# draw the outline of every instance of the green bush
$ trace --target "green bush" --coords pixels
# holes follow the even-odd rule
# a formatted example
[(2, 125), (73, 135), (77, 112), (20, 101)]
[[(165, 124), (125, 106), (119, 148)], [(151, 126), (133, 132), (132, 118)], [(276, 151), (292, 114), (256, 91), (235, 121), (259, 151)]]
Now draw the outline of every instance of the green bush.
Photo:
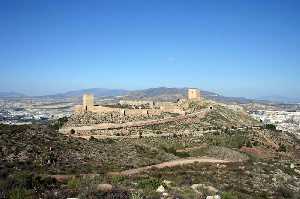
[(278, 198), (293, 198), (294, 195), (292, 191), (287, 188), (283, 186), (281, 186), (276, 190), (276, 194)]
[(177, 152), (176, 148), (172, 146), (171, 147), (161, 146), (162, 149), (167, 153), (169, 153), (181, 158), (190, 157), (190, 154), (187, 152)]
[(211, 135), (207, 136), (207, 142), (212, 145), (217, 146), (221, 146), (233, 148), (240, 148), (243, 146), (248, 145), (246, 144), (251, 145), (251, 142), (247, 136), (244, 132), (237, 132), (231, 135), (229, 134), (214, 135)]
[(95, 198), (96, 193), (97, 195), (97, 191), (96, 189), (97, 185), (103, 183), (103, 177), (101, 176), (97, 176), (93, 177), (85, 177), (80, 179), (79, 188), (79, 198)]
[(280, 152), (286, 152), (287, 150), (287, 149), (286, 145), (285, 145), (281, 143), (280, 144), (278, 150)]
[(158, 179), (154, 178), (150, 178), (148, 179), (143, 179), (139, 181), (138, 182), (137, 187), (141, 189), (155, 190), (156, 189), (161, 185), (162, 185), (162, 182)]
[(250, 140), (247, 140), (246, 145), (246, 147), (248, 147), (252, 148), (253, 146), (253, 145)]
[(144, 198), (142, 194), (143, 193), (137, 192), (135, 192), (131, 194), (130, 199), (143, 199)]
[(230, 192), (223, 192), (221, 198), (224, 199), (238, 199), (238, 198), (234, 193)]
[(275, 131), (276, 130), (276, 126), (273, 124), (266, 124), (265, 127), (266, 129)]
[(8, 198), (11, 199), (21, 199), (30, 198), (30, 194), (29, 191), (25, 190), (27, 189), (21, 188), (16, 188), (12, 190), (9, 193)]
[(125, 177), (123, 176), (112, 176), (112, 180), (111, 178), (112, 184), (118, 184), (124, 181), (125, 179)]
[(64, 118), (60, 118), (54, 122), (53, 121), (50, 125), (50, 128), (57, 130), (61, 128), (68, 120), (68, 118), (66, 117), (62, 117)]
[(68, 180), (67, 185), (69, 189), (77, 189), (79, 187), (80, 183), (79, 179), (75, 178), (72, 178)]
[(71, 129), (70, 132), (70, 134), (75, 134), (75, 130), (73, 129)]

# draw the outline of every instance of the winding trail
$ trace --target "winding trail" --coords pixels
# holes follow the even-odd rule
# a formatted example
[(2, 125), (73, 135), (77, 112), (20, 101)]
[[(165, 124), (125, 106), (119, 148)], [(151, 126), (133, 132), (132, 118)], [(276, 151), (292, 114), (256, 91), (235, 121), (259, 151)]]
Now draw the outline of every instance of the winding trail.
[[(236, 162), (240, 162), (241, 161), (237, 161), (218, 159), (204, 156), (202, 157), (196, 157), (180, 159), (165, 162), (153, 165), (138, 168), (134, 169), (125, 170), (120, 172), (108, 172), (107, 175), (112, 176), (130, 176), (139, 174), (139, 173), (147, 171), (153, 169), (161, 169), (169, 167), (175, 167), (177, 166), (190, 164), (197, 163), (217, 163), (223, 164)], [(60, 182), (64, 182), (77, 176), (75, 175), (50, 175), (49, 177), (55, 178), (56, 180)], [(89, 174), (81, 174), (78, 176), (87, 177), (94, 177), (99, 175), (100, 174), (91, 173)]]
[(154, 165), (147, 166), (134, 169), (131, 169), (119, 172), (112, 172), (108, 173), (108, 175), (127, 176), (135, 175), (148, 170), (153, 169), (161, 169), (169, 167), (173, 167), (177, 166), (190, 164), (197, 163), (226, 163), (237, 162), (239, 161), (234, 161), (218, 159), (204, 156), (205, 157), (197, 157), (181, 159), (174, 160), (161, 163)]

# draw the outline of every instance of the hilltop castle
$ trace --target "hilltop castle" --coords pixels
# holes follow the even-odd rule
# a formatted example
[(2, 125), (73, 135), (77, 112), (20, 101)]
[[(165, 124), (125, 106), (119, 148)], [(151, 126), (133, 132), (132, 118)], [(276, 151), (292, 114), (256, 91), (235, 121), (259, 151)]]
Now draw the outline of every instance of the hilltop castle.
[(159, 115), (164, 112), (174, 113), (179, 114), (185, 114), (185, 112), (179, 104), (186, 100), (195, 101), (201, 101), (201, 95), (199, 90), (194, 88), (189, 88), (187, 94), (187, 99), (180, 100), (176, 103), (170, 102), (159, 102), (147, 101), (121, 100), (118, 104), (113, 106), (97, 105), (94, 104), (94, 96), (91, 94), (83, 94), (83, 101), (82, 105), (75, 106), (75, 112), (78, 113), (90, 112), (99, 113), (117, 113), (124, 116), (129, 115), (127, 116), (134, 115), (142, 115), (146, 116), (155, 115)]

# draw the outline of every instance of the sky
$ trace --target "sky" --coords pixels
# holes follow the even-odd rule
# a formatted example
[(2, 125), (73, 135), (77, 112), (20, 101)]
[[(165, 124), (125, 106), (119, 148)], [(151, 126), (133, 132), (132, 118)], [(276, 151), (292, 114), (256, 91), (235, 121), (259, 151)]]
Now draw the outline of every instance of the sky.
[(238, 96), (254, 98), (273, 95), (300, 98), (300, 0), (139, 0), (0, 0), (0, 91), (11, 91), (20, 92), (30, 95), (44, 95), (85, 88), (107, 88), (140, 89), (163, 86), (170, 87), (195, 87), (229, 96)]

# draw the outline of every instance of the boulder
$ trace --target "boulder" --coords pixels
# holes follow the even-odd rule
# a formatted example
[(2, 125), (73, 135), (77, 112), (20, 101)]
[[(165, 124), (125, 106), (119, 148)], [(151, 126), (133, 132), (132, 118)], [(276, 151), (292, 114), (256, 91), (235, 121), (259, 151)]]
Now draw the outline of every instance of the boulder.
[(290, 165), (291, 170), (292, 169), (296, 168), (295, 167), (295, 166), (292, 162)]
[(194, 184), (190, 187), (197, 192), (199, 192), (200, 189), (204, 189), (213, 194), (217, 193), (218, 191), (219, 190), (214, 187), (208, 185), (202, 184)]
[(222, 198), (218, 195), (213, 195), (215, 196), (207, 196), (206, 199), (220, 199)]
[(162, 193), (165, 192), (165, 189), (163, 185), (161, 185), (157, 188), (156, 192)]
[(114, 187), (110, 184), (98, 184), (96, 190), (99, 192), (111, 192), (113, 188)]
[(171, 181), (165, 180), (164, 179), (163, 183), (168, 186), (169, 186), (173, 183)]

